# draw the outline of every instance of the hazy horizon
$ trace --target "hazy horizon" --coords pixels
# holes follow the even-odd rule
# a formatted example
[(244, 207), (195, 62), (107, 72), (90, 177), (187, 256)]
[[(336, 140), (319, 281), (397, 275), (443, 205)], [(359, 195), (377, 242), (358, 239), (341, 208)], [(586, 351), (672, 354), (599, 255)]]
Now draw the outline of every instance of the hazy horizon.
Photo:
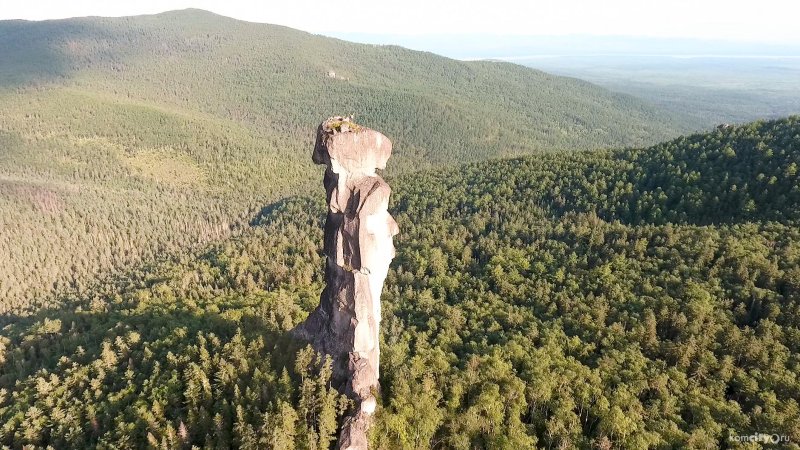
[(431, 52), (458, 59), (505, 59), (511, 61), (515, 59), (549, 56), (614, 56), (618, 55), (680, 57), (768, 57), (791, 58), (800, 57), (800, 44), (769, 44), (748, 42), (691, 38), (650, 37), (615, 35), (600, 36), (587, 34), (539, 36), (476, 34), (433, 34), (419, 35), (352, 33), (319, 33), (327, 36), (360, 43), (382, 45), (398, 45), (415, 50)]

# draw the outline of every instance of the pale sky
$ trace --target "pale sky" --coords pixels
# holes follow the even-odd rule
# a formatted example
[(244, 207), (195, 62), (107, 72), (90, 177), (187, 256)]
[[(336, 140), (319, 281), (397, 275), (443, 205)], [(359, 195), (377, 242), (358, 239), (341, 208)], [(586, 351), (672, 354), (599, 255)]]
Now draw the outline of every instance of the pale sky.
[(800, 44), (800, 1), (790, 0), (520, 0), (449, 1), (425, 0), (321, 0), (264, 0), (260, 1), (228, 0), (220, 1), (198, 0), (0, 0), (0, 19), (19, 19), (38, 20), (93, 15), (114, 16), (146, 14), (193, 7), (244, 20), (284, 25), (315, 33), (335, 33), (352, 32), (394, 34), (461, 34), (465, 33), (511, 35), (611, 35), (673, 37)]

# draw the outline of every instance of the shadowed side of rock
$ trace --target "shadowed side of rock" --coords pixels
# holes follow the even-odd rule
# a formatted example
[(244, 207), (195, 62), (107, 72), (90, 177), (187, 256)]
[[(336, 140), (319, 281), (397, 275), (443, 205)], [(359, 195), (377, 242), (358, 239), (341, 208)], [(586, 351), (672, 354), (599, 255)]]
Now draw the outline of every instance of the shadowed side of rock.
[(306, 321), (294, 330), (295, 335), (310, 342), (315, 349), (331, 356), (333, 361), (333, 377), (339, 389), (355, 401), (356, 406), (343, 425), (338, 446), (342, 449), (367, 449), (367, 429), (376, 408), (375, 394), (379, 388), (379, 354), (380, 296), (389, 265), (395, 254), (392, 237), (398, 233), (398, 226), (387, 210), (391, 189), (375, 170), (384, 168), (392, 150), (391, 141), (381, 133), (358, 125), (348, 118), (332, 117), (320, 124), (312, 158), (314, 162), (326, 166), (323, 182), (326, 190), (328, 210), (324, 231), (325, 274), (326, 282), (319, 304)]

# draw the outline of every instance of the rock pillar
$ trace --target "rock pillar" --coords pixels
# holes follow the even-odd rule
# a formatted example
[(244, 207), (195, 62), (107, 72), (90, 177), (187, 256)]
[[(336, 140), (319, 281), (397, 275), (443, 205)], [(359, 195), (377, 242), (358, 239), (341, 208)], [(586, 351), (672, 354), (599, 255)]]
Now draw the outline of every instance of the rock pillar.
[(343, 392), (355, 401), (354, 411), (345, 421), (339, 441), (340, 449), (367, 449), (367, 430), (376, 407), (375, 394), (379, 387), (379, 328), (381, 316), (380, 295), (390, 263), (395, 254), (392, 237), (398, 233), (398, 226), (387, 210), (391, 189), (375, 170), (384, 168), (392, 150), (392, 142), (381, 133), (358, 125), (348, 118), (331, 117), (319, 125), (312, 161), (326, 166), (323, 183), (327, 194), (328, 209), (324, 232), (324, 245), (326, 286), (321, 295), (320, 304), (304, 323), (296, 328), (295, 333), (311, 343), (319, 351), (331, 356), (333, 360), (333, 377)]

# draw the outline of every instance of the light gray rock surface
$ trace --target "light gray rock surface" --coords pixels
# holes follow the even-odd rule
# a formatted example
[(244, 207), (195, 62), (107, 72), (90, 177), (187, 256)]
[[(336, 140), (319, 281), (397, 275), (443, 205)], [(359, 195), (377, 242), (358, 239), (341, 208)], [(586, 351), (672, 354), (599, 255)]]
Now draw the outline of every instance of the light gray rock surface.
[(312, 158), (315, 163), (327, 165), (323, 182), (327, 193), (328, 211), (324, 232), (324, 253), (326, 257), (326, 285), (317, 308), (306, 321), (295, 329), (295, 335), (311, 342), (315, 349), (331, 356), (333, 360), (333, 376), (342, 391), (356, 402), (353, 413), (346, 418), (339, 440), (339, 449), (366, 449), (368, 429), (376, 407), (375, 394), (379, 388), (379, 328), (381, 315), (380, 296), (390, 263), (395, 254), (392, 237), (400, 230), (387, 210), (391, 189), (375, 170), (384, 168), (392, 150), (392, 142), (381, 133), (356, 124), (349, 118), (331, 117), (320, 125)]

